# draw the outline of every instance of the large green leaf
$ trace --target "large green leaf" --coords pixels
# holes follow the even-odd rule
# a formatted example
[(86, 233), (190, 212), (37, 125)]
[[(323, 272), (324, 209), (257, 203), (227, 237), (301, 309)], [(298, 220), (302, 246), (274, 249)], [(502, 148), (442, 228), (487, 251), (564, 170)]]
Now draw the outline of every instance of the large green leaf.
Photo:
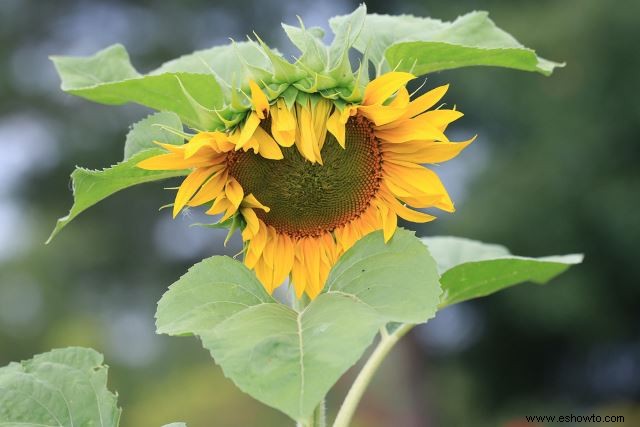
[(55, 350), (36, 356), (32, 359), (0, 368), (0, 425), (10, 427), (62, 426), (67, 427), (80, 426), (117, 427), (121, 411), (117, 406), (117, 396), (107, 390), (107, 367), (103, 365), (103, 356), (91, 349), (73, 347)]
[(360, 241), (344, 255), (330, 274), (325, 291), (299, 313), (269, 297), (253, 273), (240, 263), (227, 257), (214, 257), (193, 266), (160, 300), (156, 316), (158, 332), (173, 335), (196, 334), (228, 376), (243, 390), (259, 400), (284, 412), (296, 420), (306, 420), (327, 392), (344, 372), (357, 361), (382, 326), (388, 322), (424, 322), (435, 313), (440, 291), (436, 266), (426, 247), (408, 231), (399, 230), (389, 243), (385, 245), (381, 232), (373, 233)]
[(71, 221), (82, 212), (107, 197), (123, 189), (139, 184), (180, 176), (186, 175), (189, 171), (151, 171), (138, 168), (137, 164), (146, 158), (165, 153), (161, 148), (144, 150), (134, 155), (127, 160), (104, 170), (90, 170), (82, 168), (78, 168), (71, 174), (74, 202), (70, 211), (66, 216), (59, 219), (47, 242), (48, 243)]
[(328, 277), (325, 292), (331, 293), (340, 292), (364, 302), (375, 310), (385, 319), (390, 322), (423, 323), (435, 315), (441, 292), (436, 264), (426, 247), (410, 231), (398, 229), (390, 241), (385, 244), (381, 231), (371, 233), (360, 240), (340, 258)]
[(507, 249), (499, 245), (487, 244), (467, 239), (454, 237), (433, 237), (421, 239), (438, 261), (438, 267), (442, 276), (440, 280), (443, 290), (440, 306), (443, 307), (471, 299), (486, 296), (513, 285), (529, 281), (540, 284), (544, 284), (566, 270), (572, 265), (581, 263), (584, 256), (577, 254), (536, 258), (528, 258), (511, 255)]
[(154, 143), (156, 141), (169, 144), (179, 145), (184, 143), (184, 139), (180, 134), (182, 131), (182, 124), (179, 117), (175, 113), (167, 112), (160, 112), (151, 115), (133, 125), (131, 131), (127, 134), (124, 151), (124, 159), (126, 160), (141, 151), (159, 147)]
[(67, 92), (102, 104), (122, 104), (133, 102), (161, 111), (172, 111), (179, 115), (184, 123), (198, 129), (213, 129), (219, 126), (221, 122), (213, 110), (223, 106), (224, 100), (222, 90), (214, 75), (189, 72), (167, 72), (141, 76), (130, 63), (128, 54), (123, 46), (115, 44), (89, 57), (71, 57), (55, 56), (51, 57), (62, 81), (62, 89)]
[[(496, 66), (512, 68), (527, 71), (535, 71), (549, 76), (555, 67), (562, 65), (538, 57), (534, 51), (525, 47), (509, 34), (496, 26), (489, 18), (487, 12), (473, 12), (460, 17), (452, 22), (445, 22), (434, 19), (417, 17), (406, 15), (395, 16), (371, 14), (367, 15), (364, 26), (354, 46), (361, 52), (365, 52), (376, 67), (378, 74), (391, 70), (408, 71), (420, 75), (436, 71), (469, 66)], [(330, 22), (331, 28), (338, 28), (350, 15), (332, 18)]]
[(242, 264), (228, 257), (212, 257), (194, 266), (180, 280), (173, 284), (159, 302), (156, 316), (158, 332), (172, 335), (197, 334), (228, 377), (244, 391), (261, 401), (282, 411), (294, 419), (303, 420), (309, 417), (319, 402), (344, 371), (355, 363), (372, 340), (384, 321), (366, 304), (345, 294), (322, 294), (300, 313), (276, 301), (268, 295), (253, 273)]

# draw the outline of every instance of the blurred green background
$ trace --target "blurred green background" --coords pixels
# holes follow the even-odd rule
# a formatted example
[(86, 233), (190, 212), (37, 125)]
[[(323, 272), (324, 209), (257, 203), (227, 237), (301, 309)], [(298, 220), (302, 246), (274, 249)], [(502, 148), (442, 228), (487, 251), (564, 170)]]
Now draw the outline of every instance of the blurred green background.
[[(525, 414), (624, 414), (628, 425), (640, 425), (640, 271), (637, 245), (640, 240), (640, 87), (638, 54), (640, 2), (522, 0), (435, 2), (391, 0), (368, 2), (370, 12), (425, 15), (449, 20), (474, 9), (488, 10), (496, 23), (544, 57), (568, 63), (551, 77), (493, 68), (462, 69), (428, 76), (427, 87), (451, 82), (446, 101), (457, 105), (467, 116), (450, 129), (457, 140), (479, 133), (479, 139), (456, 160), (438, 168), (459, 210), (417, 229), (420, 235), (450, 234), (503, 244), (517, 254), (535, 256), (585, 251), (586, 262), (545, 287), (528, 285), (444, 310), (427, 325), (416, 329), (384, 364), (359, 409), (354, 426), (521, 426)], [(287, 418), (241, 394), (220, 372), (195, 338), (172, 338), (154, 335), (153, 316), (157, 299), (190, 265), (211, 254), (235, 254), (240, 247), (237, 238), (226, 248), (222, 248), (223, 231), (188, 227), (199, 219), (196, 212), (173, 221), (168, 211), (156, 211), (172, 197), (159, 183), (142, 186), (116, 195), (82, 215), (49, 246), (43, 244), (58, 217), (64, 215), (72, 204), (68, 176), (76, 164), (98, 169), (119, 161), (129, 124), (149, 114), (143, 107), (103, 107), (62, 93), (48, 54), (86, 55), (117, 41), (126, 45), (138, 70), (146, 71), (178, 55), (243, 37), (254, 31), (287, 54), (296, 53), (284, 38), (279, 22), (295, 23), (300, 14), (308, 26), (326, 26), (328, 17), (353, 11), (358, 2), (342, 0), (309, 1), (164, 1), (0, 0), (0, 366), (52, 348), (73, 345), (91, 346), (104, 353), (111, 370), (110, 388), (119, 391), (124, 427), (146, 427), (181, 420), (192, 426), (291, 426)], [(354, 376), (351, 370), (332, 391), (329, 402), (334, 411)]]

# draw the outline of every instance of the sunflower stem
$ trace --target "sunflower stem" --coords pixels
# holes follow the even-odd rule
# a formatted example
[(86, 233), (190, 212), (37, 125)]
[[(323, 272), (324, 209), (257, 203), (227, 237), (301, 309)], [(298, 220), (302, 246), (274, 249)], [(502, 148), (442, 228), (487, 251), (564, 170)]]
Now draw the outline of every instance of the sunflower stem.
[(323, 399), (318, 406), (314, 412), (313, 419), (313, 427), (326, 427), (326, 406), (325, 399)]
[(325, 399), (323, 399), (314, 411), (311, 417), (308, 421), (297, 422), (295, 427), (326, 427), (326, 410)]
[(356, 378), (347, 394), (334, 422), (333, 427), (348, 427), (359, 403), (366, 389), (373, 377), (375, 373), (389, 352), (404, 335), (416, 325), (410, 324), (403, 324), (392, 333), (388, 333), (385, 326), (384, 333), (381, 330), (381, 337), (378, 344)]

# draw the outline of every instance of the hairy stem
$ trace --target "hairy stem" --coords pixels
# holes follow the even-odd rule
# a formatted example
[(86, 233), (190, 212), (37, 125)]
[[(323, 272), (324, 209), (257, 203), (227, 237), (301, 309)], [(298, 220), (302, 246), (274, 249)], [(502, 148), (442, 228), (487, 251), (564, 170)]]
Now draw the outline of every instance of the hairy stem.
[(333, 427), (348, 427), (359, 403), (368, 385), (382, 362), (394, 345), (415, 325), (409, 324), (403, 324), (390, 335), (385, 328), (381, 333), (381, 337), (377, 346), (359, 373), (347, 394), (334, 422)]

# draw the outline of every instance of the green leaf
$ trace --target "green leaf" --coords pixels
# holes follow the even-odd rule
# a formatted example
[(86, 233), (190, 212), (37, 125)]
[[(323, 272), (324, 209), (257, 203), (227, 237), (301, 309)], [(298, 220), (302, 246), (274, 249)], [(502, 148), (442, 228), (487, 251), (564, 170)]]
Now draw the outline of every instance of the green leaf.
[(244, 392), (298, 420), (306, 420), (329, 389), (345, 371), (357, 361), (385, 321), (366, 304), (348, 295), (337, 293), (323, 294), (317, 298), (303, 311), (299, 313), (277, 302), (268, 294), (252, 272), (239, 262), (226, 257), (212, 257), (194, 266), (178, 282), (174, 283), (160, 301), (156, 315), (158, 332), (173, 335), (197, 334), (223, 370)]
[(197, 51), (170, 61), (164, 64), (149, 74), (179, 73), (183, 72), (215, 75), (218, 81), (223, 82), (229, 87), (235, 86), (241, 89), (249, 89), (248, 83), (250, 79), (257, 81), (268, 79), (273, 72), (273, 66), (258, 43), (251, 41), (245, 42), (233, 42), (229, 44)]
[(126, 160), (139, 152), (147, 149), (158, 148), (154, 141), (170, 144), (179, 145), (184, 143), (183, 137), (176, 133), (170, 131), (169, 129), (173, 129), (177, 132), (182, 132), (182, 124), (179, 117), (175, 113), (167, 112), (160, 112), (151, 115), (133, 125), (131, 131), (127, 134), (124, 151), (124, 159)]
[(238, 312), (256, 305), (275, 303), (277, 302), (268, 294), (252, 272), (237, 261), (227, 257), (219, 256), (214, 256), (192, 266), (187, 273), (171, 286), (159, 302), (156, 314), (156, 321), (157, 332), (172, 335), (194, 334), (199, 335), (207, 332)]
[(367, 305), (345, 295), (321, 294), (301, 314), (281, 304), (270, 304), (258, 305), (239, 312), (208, 333), (202, 335), (203, 345), (209, 349), (226, 374), (244, 391), (256, 398), (282, 411), (294, 419), (301, 420), (307, 419), (329, 390), (346, 370), (356, 362), (372, 341), (383, 322)]
[(152, 171), (141, 169), (136, 166), (141, 161), (150, 157), (166, 153), (161, 148), (141, 151), (125, 161), (104, 170), (90, 170), (82, 168), (78, 168), (71, 174), (74, 203), (68, 215), (59, 219), (47, 242), (48, 243), (71, 221), (82, 212), (107, 197), (121, 190), (138, 184), (186, 175), (189, 171)]
[[(563, 65), (538, 57), (534, 51), (525, 47), (509, 34), (496, 26), (489, 18), (487, 12), (471, 12), (451, 22), (445, 22), (434, 19), (417, 17), (406, 15), (395, 16), (371, 14), (367, 16), (364, 27), (354, 45), (359, 51), (367, 54), (376, 67), (378, 75), (391, 70), (412, 72), (417, 75), (443, 70), (471, 66), (496, 66), (538, 72), (547, 75), (551, 74), (554, 68)], [(338, 28), (348, 17), (340, 16), (330, 19), (331, 28)]]
[(435, 313), (440, 293), (436, 266), (426, 247), (408, 231), (398, 230), (393, 238), (385, 245), (381, 232), (370, 233), (343, 256), (329, 276), (325, 291), (299, 313), (275, 300), (268, 295), (253, 273), (242, 264), (227, 257), (213, 257), (193, 266), (188, 273), (170, 287), (157, 305), (157, 332), (172, 335), (197, 335), (226, 374), (245, 392), (299, 421), (307, 419), (317, 405), (343, 373), (359, 359), (382, 326), (391, 321), (418, 323), (425, 321)]
[(325, 288), (326, 293), (343, 293), (363, 302), (371, 307), (388, 322), (422, 323), (434, 316), (440, 299), (441, 290), (436, 264), (424, 244), (409, 231), (399, 228), (390, 241), (385, 244), (381, 230), (371, 233), (360, 240), (341, 257), (330, 273)]
[(456, 237), (433, 237), (421, 239), (438, 261), (439, 270), (442, 275), (440, 280), (444, 292), (441, 299), (440, 308), (471, 299), (489, 295), (508, 287), (521, 283), (530, 281), (539, 284), (543, 284), (565, 271), (572, 265), (581, 263), (583, 258), (581, 254), (535, 258), (528, 258), (511, 255), (507, 249), (498, 245), (488, 244)]
[(117, 396), (107, 390), (107, 367), (103, 365), (103, 356), (91, 349), (73, 347), (55, 350), (36, 356), (32, 359), (0, 368), (0, 426), (84, 426), (117, 427), (121, 411), (117, 406)]
[(179, 115), (184, 123), (194, 128), (207, 130), (219, 127), (220, 120), (213, 110), (222, 107), (224, 102), (222, 90), (213, 74), (201, 74), (181, 72), (168, 72), (144, 76), (140, 75), (130, 63), (128, 55), (124, 47), (117, 43), (89, 57), (71, 57), (55, 56), (51, 58), (62, 80), (62, 89), (67, 92), (99, 103), (115, 105), (133, 102), (161, 111), (171, 111)]

